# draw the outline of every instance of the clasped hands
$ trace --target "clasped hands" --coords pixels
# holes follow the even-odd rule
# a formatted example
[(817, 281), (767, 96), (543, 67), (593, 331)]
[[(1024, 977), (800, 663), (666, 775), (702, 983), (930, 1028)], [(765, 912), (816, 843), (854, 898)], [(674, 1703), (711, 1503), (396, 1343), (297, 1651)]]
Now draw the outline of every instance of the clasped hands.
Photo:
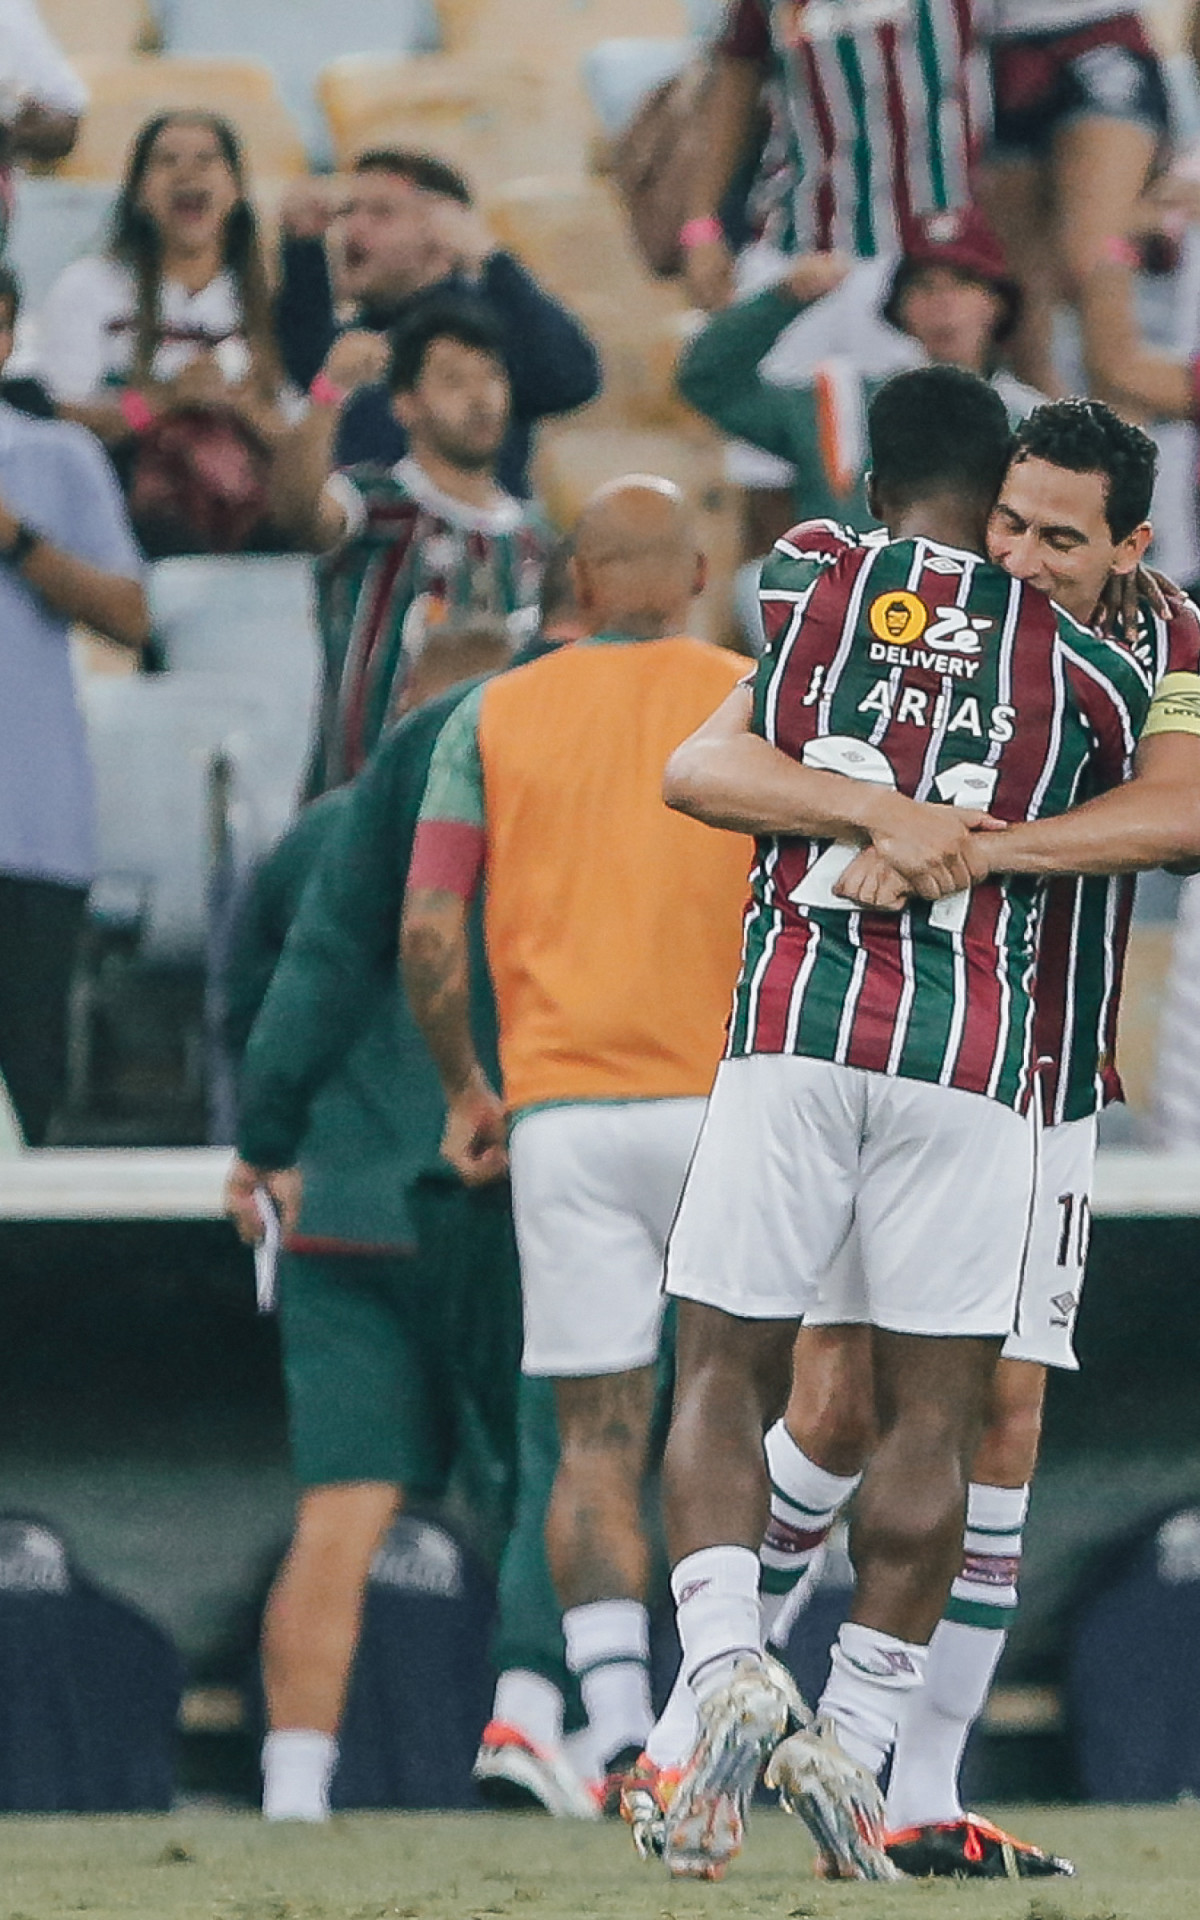
[(871, 837), (833, 886), (833, 892), (851, 905), (877, 912), (900, 912), (914, 896), (932, 903), (978, 884), (999, 869), (997, 836), (1005, 832), (1006, 823), (979, 810), (916, 801), (891, 791), (880, 794), (864, 827)]

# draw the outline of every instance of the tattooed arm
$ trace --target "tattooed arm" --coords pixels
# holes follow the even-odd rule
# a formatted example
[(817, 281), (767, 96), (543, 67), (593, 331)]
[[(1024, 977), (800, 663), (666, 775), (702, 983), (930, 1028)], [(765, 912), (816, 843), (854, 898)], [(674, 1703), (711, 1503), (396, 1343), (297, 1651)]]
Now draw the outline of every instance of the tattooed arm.
[(425, 1037), (446, 1093), (448, 1112), (441, 1150), (467, 1185), (481, 1185), (502, 1176), (507, 1169), (505, 1108), (479, 1063), (471, 1031), (468, 914), (483, 871), (486, 846), (485, 808), (477, 733), (483, 690), (478, 687), (461, 702), (438, 736), (414, 841), (401, 927), (401, 953), (404, 982), (412, 1012)]
[(467, 1185), (480, 1185), (502, 1176), (507, 1168), (505, 1109), (478, 1061), (471, 1035), (469, 1009), (468, 903), (454, 892), (423, 889), (409, 892), (402, 921), (402, 960), (404, 980), (411, 1009), (425, 1037), (446, 1092), (448, 1109), (441, 1150)]

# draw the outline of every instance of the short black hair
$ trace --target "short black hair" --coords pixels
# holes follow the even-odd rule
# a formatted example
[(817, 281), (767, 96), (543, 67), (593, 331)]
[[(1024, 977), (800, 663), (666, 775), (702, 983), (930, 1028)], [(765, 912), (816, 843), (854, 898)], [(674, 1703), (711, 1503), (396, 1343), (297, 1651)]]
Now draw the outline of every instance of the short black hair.
[(877, 390), (868, 407), (868, 435), (873, 482), (879, 497), (890, 505), (905, 506), (935, 494), (956, 492), (990, 506), (998, 492), (1012, 452), (1012, 435), (1003, 401), (990, 384), (957, 367), (937, 365), (896, 374)]
[(391, 393), (410, 392), (418, 385), (429, 348), (438, 339), (447, 338), (491, 356), (506, 370), (503, 338), (492, 311), (480, 302), (463, 296), (440, 295), (421, 300), (393, 331), (387, 383)]
[(7, 301), (9, 305), (11, 322), (15, 323), (20, 311), (21, 303), (21, 285), (17, 274), (10, 264), (0, 260), (0, 303)]
[(1017, 427), (1014, 460), (1033, 457), (1075, 473), (1097, 473), (1105, 477), (1105, 517), (1114, 543), (1122, 541), (1149, 517), (1158, 457), (1154, 441), (1140, 429), (1122, 420), (1106, 404), (1092, 399), (1075, 398), (1045, 403), (1037, 408)]
[(465, 206), (471, 206), (473, 202), (471, 190), (464, 176), (450, 164), (434, 155), (414, 149), (390, 148), (373, 148), (360, 153), (353, 162), (353, 173), (358, 174), (375, 172), (391, 174), (407, 180), (414, 186), (424, 191), (450, 198)]

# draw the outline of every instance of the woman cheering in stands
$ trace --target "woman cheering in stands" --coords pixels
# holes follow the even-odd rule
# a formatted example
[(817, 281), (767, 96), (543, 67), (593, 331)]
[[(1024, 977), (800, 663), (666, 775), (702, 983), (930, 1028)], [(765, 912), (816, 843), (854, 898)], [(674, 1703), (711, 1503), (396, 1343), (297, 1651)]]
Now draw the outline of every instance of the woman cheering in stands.
[(41, 319), (41, 370), (63, 413), (92, 428), (114, 452), (140, 538), (151, 555), (278, 545), (270, 529), (268, 502), (273, 443), (287, 422), (281, 408), (282, 377), (272, 330), (266, 273), (237, 137), (227, 121), (205, 111), (156, 115), (141, 128), (133, 143), (105, 254), (80, 258), (62, 273), (46, 300)]

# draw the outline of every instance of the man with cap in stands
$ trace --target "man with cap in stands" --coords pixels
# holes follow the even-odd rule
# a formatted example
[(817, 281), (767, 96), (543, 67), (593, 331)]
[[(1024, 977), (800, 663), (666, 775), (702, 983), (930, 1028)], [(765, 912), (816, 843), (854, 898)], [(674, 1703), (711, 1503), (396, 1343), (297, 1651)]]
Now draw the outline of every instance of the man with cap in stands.
[(1020, 294), (995, 235), (976, 207), (933, 213), (910, 225), (904, 252), (859, 262), (834, 253), (811, 253), (798, 258), (784, 278), (744, 302), (715, 313), (685, 351), (678, 370), (679, 388), (687, 401), (723, 431), (787, 460), (796, 470), (794, 509), (796, 519), (832, 518), (863, 531), (875, 524), (864, 490), (866, 406), (873, 392), (890, 374), (925, 364), (952, 364), (991, 380), (1016, 424), (1043, 398), (999, 367), (999, 353), (1020, 311)]

